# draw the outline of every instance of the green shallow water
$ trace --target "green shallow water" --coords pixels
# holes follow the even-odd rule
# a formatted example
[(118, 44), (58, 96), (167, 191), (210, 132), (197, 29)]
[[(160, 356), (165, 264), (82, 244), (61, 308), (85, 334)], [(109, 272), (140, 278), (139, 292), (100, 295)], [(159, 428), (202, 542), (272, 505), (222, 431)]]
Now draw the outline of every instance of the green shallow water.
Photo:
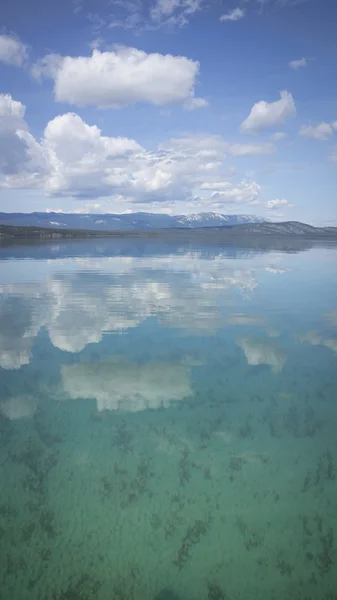
[(330, 600), (337, 598), (337, 250), (333, 248), (309, 248), (302, 252), (262, 252), (242, 249), (210, 248), (117, 247), (111, 242), (0, 249), (0, 600), (279, 600), (283, 599)]

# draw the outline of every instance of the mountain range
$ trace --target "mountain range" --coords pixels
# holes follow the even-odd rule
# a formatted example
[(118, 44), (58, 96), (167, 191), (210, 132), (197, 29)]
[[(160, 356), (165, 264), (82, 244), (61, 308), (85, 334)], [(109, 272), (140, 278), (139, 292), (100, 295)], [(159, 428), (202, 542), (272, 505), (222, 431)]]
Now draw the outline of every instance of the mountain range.
[(148, 213), (112, 214), (85, 214), (42, 212), (32, 213), (0, 213), (0, 225), (39, 227), (57, 229), (75, 229), (105, 231), (135, 231), (180, 228), (186, 228), (191, 229), (208, 227), (231, 226), (241, 224), (263, 223), (267, 220), (259, 216), (241, 215), (227, 215), (211, 212), (187, 215), (175, 215)]

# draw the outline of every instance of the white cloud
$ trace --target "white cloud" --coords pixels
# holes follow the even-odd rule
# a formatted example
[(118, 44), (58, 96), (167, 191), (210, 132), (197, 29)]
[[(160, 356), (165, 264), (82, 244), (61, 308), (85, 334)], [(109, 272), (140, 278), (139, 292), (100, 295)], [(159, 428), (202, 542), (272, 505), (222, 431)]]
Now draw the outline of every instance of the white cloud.
[(222, 189), (216, 191), (212, 193), (211, 198), (212, 202), (216, 201), (222, 204), (234, 204), (251, 203), (259, 197), (261, 189), (257, 183), (252, 181), (253, 182), (242, 182), (238, 184), (233, 184), (229, 182), (223, 182)]
[(120, 108), (140, 102), (149, 102), (155, 105), (178, 104), (184, 105), (188, 108), (197, 108), (207, 105), (206, 101), (200, 98), (195, 98), (194, 89), (199, 72), (199, 63), (184, 56), (163, 55), (158, 53), (149, 53), (129, 47), (120, 47), (113, 51), (102, 52), (96, 49), (91, 56), (65, 57), (60, 57), (56, 55), (48, 55), (33, 66), (32, 71), (35, 77), (48, 76), (54, 79), (54, 94), (57, 101), (81, 106), (88, 105), (94, 105), (100, 108)]
[(28, 51), (27, 46), (23, 44), (20, 40), (15, 37), (8, 35), (2, 34), (0, 37), (0, 62), (11, 66), (20, 67), (24, 64), (27, 59), (28, 55)]
[[(284, 274), (284, 273), (288, 272), (288, 269), (285, 269), (273, 266), (269, 266), (265, 268), (265, 272), (266, 271), (276, 275)], [(278, 337), (273, 335), (272, 335), (269, 337)], [(273, 334), (273, 331), (272, 332)], [(269, 334), (270, 336), (270, 333)]]
[(0, 108), (5, 118), (0, 123), (0, 169), (3, 175), (1, 186), (10, 188), (31, 187), (40, 187), (50, 195), (69, 196), (80, 198), (115, 197), (118, 201), (124, 196), (124, 205), (130, 202), (159, 202), (183, 200), (191, 197), (194, 189), (207, 178), (217, 178), (224, 158), (225, 142), (218, 136), (196, 136), (174, 139), (160, 145), (156, 153), (147, 151), (134, 140), (103, 136), (98, 127), (87, 125), (77, 114), (69, 113), (56, 117), (47, 124), (42, 140), (38, 142), (30, 135), (23, 117), (25, 107), (8, 97), (0, 97)]
[(34, 78), (39, 81), (44, 77), (49, 77), (55, 79), (59, 71), (62, 67), (63, 61), (63, 57), (58, 54), (49, 54), (38, 60), (38, 61), (31, 66), (31, 73)]
[(174, 25), (181, 27), (186, 25), (191, 15), (201, 10), (204, 4), (204, 0), (156, 0), (153, 6), (151, 6), (149, 16), (152, 23), (158, 26), (161, 25)]
[(202, 98), (197, 98), (191, 97), (193, 98), (188, 98), (184, 103), (183, 105), (186, 110), (193, 110), (195, 109), (207, 107), (209, 104), (207, 100)]
[(316, 125), (302, 125), (299, 132), (300, 136), (309, 137), (316, 139), (326, 141), (334, 132), (335, 124), (330, 124), (326, 122), (323, 122)]
[(141, 146), (132, 139), (107, 137), (101, 135), (101, 131), (95, 126), (89, 126), (77, 115), (73, 113), (68, 113), (57, 117), (48, 123), (44, 133), (44, 138), (42, 142), (45, 154), (48, 158), (50, 169), (49, 176), (45, 184), (46, 191), (53, 194), (80, 196), (96, 196), (110, 194), (115, 190), (126, 185), (128, 180), (128, 172), (127, 165), (131, 155), (141, 151)]
[(287, 138), (288, 136), (289, 135), (284, 132), (275, 132), (271, 137), (272, 140), (276, 142)]
[(294, 206), (285, 199), (276, 199), (274, 200), (270, 200), (266, 202), (266, 208), (272, 210), (277, 209), (281, 207), (290, 207)]
[(223, 159), (227, 145), (219, 135), (196, 134), (192, 134), (181, 137), (171, 139), (159, 145), (159, 150), (173, 152), (179, 155), (185, 154), (191, 157), (194, 156), (206, 160), (219, 160)]
[(172, 15), (180, 4), (180, 0), (157, 0), (155, 4), (151, 9), (151, 16), (154, 21), (160, 21), (167, 18), (172, 16)]
[(261, 9), (267, 4), (272, 5), (278, 8), (285, 8), (290, 7), (307, 2), (309, 0), (256, 0), (257, 4), (259, 4)]
[[(108, 195), (111, 199), (125, 197), (124, 205), (130, 202), (159, 202), (185, 200), (193, 195), (193, 191), (207, 178), (218, 179), (224, 158), (226, 144), (219, 136), (195, 135), (170, 140), (161, 144), (156, 152), (149, 152), (132, 139), (103, 136), (98, 127), (88, 125), (76, 113), (69, 113), (56, 117), (47, 124), (42, 140), (37, 143), (27, 130), (27, 126), (22, 117), (24, 113), (24, 106), (8, 97), (0, 97), (0, 111), (3, 104), (3, 114), (17, 111), (18, 117), (0, 121), (0, 169), (3, 175), (2, 187), (40, 187), (50, 195), (69, 196), (80, 198), (95, 198)], [(22, 152), (22, 158), (11, 148), (14, 142), (18, 144)], [(8, 122), (11, 128), (7, 136)]]
[(296, 113), (296, 106), (292, 94), (286, 91), (282, 91), (280, 94), (280, 100), (270, 103), (263, 101), (256, 103), (251, 110), (250, 115), (242, 122), (240, 129), (242, 133), (248, 133), (253, 134), (258, 133), (263, 130), (269, 128), (284, 124), (288, 118), (294, 116)]
[[(145, 3), (144, 0), (118, 0), (109, 4), (109, 16), (107, 20), (106, 11), (101, 11), (94, 13), (90, 12), (88, 16), (90, 21), (94, 26), (96, 32), (106, 27), (113, 28), (134, 29), (139, 31), (144, 30), (155, 30), (161, 27), (166, 27), (171, 29), (174, 27), (186, 27), (193, 16), (198, 12), (212, 10), (214, 3), (210, 3), (205, 0), (149, 0)], [(278, 8), (294, 4), (305, 0), (245, 0), (250, 3), (255, 9), (258, 5), (259, 11), (253, 11), (262, 14), (262, 7), (267, 3)], [(224, 15), (222, 21), (237, 21), (245, 15), (245, 11), (240, 8), (236, 8)], [(97, 6), (101, 3), (96, 3)]]
[(220, 21), (236, 21), (242, 19), (245, 15), (245, 11), (239, 8), (234, 9), (228, 13), (224, 14), (220, 17)]
[(276, 146), (271, 143), (250, 144), (246, 144), (236, 143), (238, 144), (231, 144), (228, 150), (233, 156), (238, 157), (254, 156), (263, 155), (267, 155), (274, 154), (277, 150)]
[(231, 185), (231, 183), (227, 181), (216, 181), (212, 182), (203, 182), (200, 187), (201, 190), (214, 190), (219, 191), (228, 189)]
[(8, 94), (0, 94), (0, 174), (12, 182), (21, 180), (25, 182), (25, 187), (29, 187), (33, 184), (36, 174), (40, 175), (44, 168), (44, 159), (39, 145), (30, 134), (24, 118), (25, 114), (25, 106), (20, 102), (16, 101)]
[(9, 129), (18, 128), (26, 129), (26, 125), (24, 122), (25, 110), (25, 106), (21, 102), (14, 100), (10, 94), (0, 94), (0, 111), (1, 125), (2, 129), (6, 124)]
[[(192, 15), (202, 10), (206, 4), (205, 0), (157, 0), (146, 2), (139, 0), (119, 0), (111, 5), (113, 12), (110, 17), (109, 28), (113, 28), (136, 29), (140, 30), (145, 29), (154, 30), (163, 27), (183, 27), (187, 25)], [(91, 20), (93, 20), (98, 28), (106, 24), (106, 15), (103, 20), (99, 14), (91, 15)]]
[[(86, 207), (80, 206), (75, 212), (82, 212), (87, 208), (91, 211), (96, 198), (108, 198), (103, 206), (101, 201), (97, 202), (100, 211), (117, 212), (128, 210), (137, 203), (141, 210), (157, 209), (175, 212), (224, 209), (232, 204), (259, 204), (260, 186), (254, 181), (242, 181), (238, 183), (227, 181), (233, 173), (225, 167), (226, 152), (236, 157), (268, 154), (275, 151), (274, 145), (269, 143), (253, 144), (229, 144), (217, 135), (191, 135), (172, 139), (160, 144), (156, 150), (149, 151), (130, 138), (104, 136), (97, 126), (88, 124), (75, 113), (67, 113), (56, 117), (48, 122), (41, 140), (37, 141), (29, 132), (24, 117), (25, 107), (8, 96), (0, 96), (0, 173), (0, 188), (29, 188), (42, 189), (47, 195), (86, 200)], [(202, 190), (209, 192), (202, 196)]]
[(304, 68), (308, 66), (308, 62), (306, 58), (302, 57), (304, 58), (298, 59), (296, 59), (289, 62), (289, 67), (293, 69), (293, 70), (297, 70), (300, 68)]

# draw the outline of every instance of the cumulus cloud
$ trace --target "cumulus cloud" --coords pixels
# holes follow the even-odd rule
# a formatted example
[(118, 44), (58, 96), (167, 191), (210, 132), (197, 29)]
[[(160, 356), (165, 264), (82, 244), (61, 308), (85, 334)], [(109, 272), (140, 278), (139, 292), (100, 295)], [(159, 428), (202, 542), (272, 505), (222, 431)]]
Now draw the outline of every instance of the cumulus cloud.
[(77, 114), (68, 113), (57, 117), (50, 121), (44, 131), (44, 138), (42, 142), (44, 153), (48, 158), (50, 172), (45, 184), (46, 191), (53, 194), (65, 195), (79, 197), (105, 195), (110, 194), (115, 189), (117, 190), (127, 184), (129, 175), (127, 167), (131, 155), (135, 155), (142, 150), (141, 146), (133, 140), (120, 137), (116, 138), (102, 136), (100, 130), (95, 126), (88, 126)]
[(223, 182), (222, 189), (213, 192), (211, 196), (211, 201), (216, 201), (222, 204), (233, 204), (252, 203), (259, 197), (261, 188), (255, 181), (248, 182), (244, 181), (238, 184), (233, 184), (229, 182)]
[(1, 173), (4, 178), (2, 185), (14, 186), (21, 187), (22, 183), (26, 187), (31, 187), (42, 174), (46, 167), (45, 161), (42, 150), (40, 146), (29, 132), (28, 127), (25, 121), (25, 107), (22, 103), (15, 100), (8, 94), (0, 94), (0, 186), (1, 188)]
[(51, 168), (51, 173), (46, 186), (51, 193), (72, 195), (76, 197), (121, 194), (132, 202), (156, 202), (174, 201), (178, 198), (183, 200), (191, 197), (193, 188), (199, 185), (206, 175), (210, 177), (217, 174), (224, 156), (225, 143), (217, 136), (195, 136), (173, 139), (159, 145), (157, 152), (148, 152), (133, 140), (122, 138), (105, 138), (97, 128), (88, 126), (77, 115), (71, 114), (58, 117), (49, 123), (46, 129), (44, 144), (45, 151), (48, 155)]
[(289, 67), (294, 70), (298, 70), (300, 68), (304, 68), (308, 66), (308, 62), (306, 58), (302, 57), (301, 59), (295, 59), (289, 62)]
[(64, 58), (58, 54), (49, 54), (38, 60), (36, 63), (31, 65), (30, 72), (34, 79), (41, 81), (43, 77), (55, 79), (59, 71), (62, 67), (63, 62)]
[(263, 101), (256, 103), (251, 110), (250, 115), (242, 122), (240, 129), (242, 133), (256, 134), (265, 129), (284, 124), (289, 117), (295, 116), (296, 112), (296, 106), (292, 94), (286, 91), (282, 91), (280, 94), (280, 100), (270, 103)]
[(152, 200), (163, 201), (174, 201), (178, 198), (183, 200), (192, 198), (194, 189), (198, 188), (206, 176), (211, 178), (217, 175), (222, 165), (225, 145), (220, 136), (193, 135), (180, 138), (175, 138), (159, 145), (157, 153), (144, 153), (135, 164), (132, 176), (130, 180), (130, 194), (135, 196), (136, 201)]
[(337, 128), (336, 123), (331, 123), (324, 122), (314, 125), (302, 125), (299, 132), (300, 136), (308, 137), (324, 141), (329, 139), (334, 132)]
[(244, 353), (248, 364), (252, 366), (269, 365), (275, 373), (279, 373), (282, 369), (286, 360), (286, 353), (278, 344), (275, 340), (257, 337), (258, 336), (247, 336), (239, 339), (237, 343)]
[(168, 408), (174, 403), (192, 395), (192, 390), (190, 382), (190, 370), (188, 366), (180, 364), (161, 363), (139, 364), (129, 362), (109, 361), (107, 362), (71, 365), (62, 365), (61, 370), (62, 385), (65, 392), (71, 399), (92, 398), (97, 401), (97, 411), (110, 410), (120, 410), (130, 412), (137, 412), (150, 409)]
[(91, 56), (65, 57), (54, 55), (46, 56), (33, 67), (33, 73), (36, 77), (49, 76), (54, 80), (54, 93), (56, 101), (63, 102), (79, 106), (92, 105), (102, 108), (120, 108), (138, 103), (147, 102), (157, 105), (178, 104), (184, 105), (188, 108), (199, 108), (208, 104), (205, 100), (195, 97), (194, 90), (199, 72), (199, 63), (184, 56), (163, 55), (158, 53), (148, 53), (131, 47), (119, 47), (114, 51), (101, 52), (98, 48), (94, 50)]
[(22, 43), (19, 39), (11, 35), (1, 34), (0, 37), (0, 62), (1, 62), (7, 65), (18, 67), (22, 67), (28, 57), (28, 50), (26, 45)]
[(26, 125), (24, 119), (26, 107), (20, 102), (13, 99), (10, 94), (0, 94), (0, 109), (1, 127), (2, 131), (7, 124), (8, 129), (14, 130), (19, 129), (26, 129)]
[[(49, 121), (40, 140), (33, 138), (24, 119), (25, 106), (8, 96), (0, 96), (0, 174), (0, 187), (41, 189), (50, 196), (85, 199), (90, 209), (94, 206), (93, 200), (99, 197), (109, 197), (110, 213), (118, 204), (118, 209), (129, 209), (132, 204), (170, 208), (180, 202), (189, 203), (190, 210), (221, 209), (229, 204), (257, 202), (261, 187), (254, 181), (229, 182), (225, 164), (226, 154), (237, 157), (267, 155), (275, 152), (276, 148), (271, 142), (256, 144), (229, 144), (218, 135), (196, 134), (171, 139), (159, 144), (156, 150), (149, 151), (130, 138), (105, 136), (97, 126), (88, 124), (76, 113), (62, 114)], [(202, 196), (202, 189), (213, 193)], [(80, 206), (79, 213), (85, 209)]]
[(5, 174), (12, 174), (21, 168), (26, 159), (26, 149), (24, 144), (22, 144), (17, 132), (21, 132), (26, 130), (27, 126), (24, 119), (25, 111), (25, 106), (20, 102), (14, 100), (9, 94), (0, 95), (0, 170)]
[(288, 200), (284, 199), (276, 199), (274, 200), (270, 200), (266, 202), (266, 208), (271, 210), (278, 209), (281, 207), (292, 207), (292, 205)]
[(245, 11), (239, 8), (236, 8), (231, 11), (225, 14), (224, 14), (220, 17), (220, 21), (224, 22), (225, 21), (237, 21), (241, 19), (245, 16)]

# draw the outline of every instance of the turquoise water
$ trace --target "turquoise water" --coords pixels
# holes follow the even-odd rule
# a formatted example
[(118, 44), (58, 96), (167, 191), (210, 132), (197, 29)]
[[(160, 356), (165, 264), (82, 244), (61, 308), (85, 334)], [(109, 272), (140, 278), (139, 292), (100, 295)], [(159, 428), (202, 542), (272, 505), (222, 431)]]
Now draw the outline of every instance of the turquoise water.
[(250, 249), (93, 241), (85, 243), (0, 247), (0, 600), (232, 600), (337, 599), (337, 248), (305, 247), (266, 251)]

